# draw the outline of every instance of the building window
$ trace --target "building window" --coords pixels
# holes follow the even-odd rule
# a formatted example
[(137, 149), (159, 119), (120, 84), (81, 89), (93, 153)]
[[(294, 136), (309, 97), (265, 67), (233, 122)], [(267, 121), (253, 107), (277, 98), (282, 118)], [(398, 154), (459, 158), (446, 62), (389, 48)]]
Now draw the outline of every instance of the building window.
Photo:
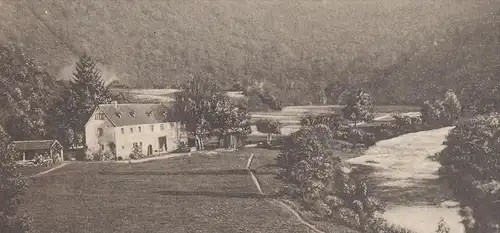
[(100, 150), (104, 150), (104, 145), (101, 144), (100, 146)]
[(140, 142), (140, 148), (142, 148), (143, 144), (144, 143)]
[(141, 132), (141, 126), (138, 127), (138, 132)]
[(103, 134), (103, 129), (102, 128), (98, 128), (97, 131), (98, 136), (102, 136)]
[(152, 125), (150, 126), (151, 132), (154, 132), (154, 125)]
[(124, 134), (124, 128), (121, 128), (121, 133)]
[(120, 147), (123, 149), (124, 149), (124, 146)]
[(160, 130), (163, 131), (164, 129), (164, 125), (162, 124), (160, 124)]
[(102, 113), (96, 113), (95, 118), (97, 120), (104, 120), (104, 114)]
[(130, 127), (130, 133), (133, 133), (134, 132), (132, 127), (131, 129)]

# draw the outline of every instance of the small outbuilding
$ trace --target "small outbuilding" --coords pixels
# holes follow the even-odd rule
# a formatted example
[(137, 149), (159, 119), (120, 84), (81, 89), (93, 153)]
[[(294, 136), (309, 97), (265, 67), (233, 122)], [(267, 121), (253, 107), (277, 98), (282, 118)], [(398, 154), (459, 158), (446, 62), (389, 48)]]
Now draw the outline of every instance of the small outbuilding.
[(37, 155), (42, 155), (42, 156), (51, 158), (55, 160), (60, 160), (60, 161), (64, 160), (63, 153), (63, 148), (61, 144), (56, 140), (32, 140), (28, 141), (15, 141), (11, 144), (18, 153), (19, 151), (20, 156), (18, 160), (23, 161), (27, 161), (34, 160)]

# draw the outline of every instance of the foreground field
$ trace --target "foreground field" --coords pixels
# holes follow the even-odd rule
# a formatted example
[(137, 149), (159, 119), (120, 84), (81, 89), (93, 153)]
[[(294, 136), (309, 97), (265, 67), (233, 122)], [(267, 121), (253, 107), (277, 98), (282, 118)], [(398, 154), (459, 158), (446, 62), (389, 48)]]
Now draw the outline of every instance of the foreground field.
[[(33, 218), (36, 231), (41, 233), (78, 232), (165, 232), (177, 233), (190, 232), (212, 232), (216, 233), (251, 232), (271, 233), (276, 232), (313, 233), (310, 229), (301, 224), (293, 214), (260, 195), (247, 172), (243, 170), (249, 154), (255, 151), (247, 151), (205, 155), (201, 154), (139, 164), (90, 163), (75, 162), (45, 175), (32, 179), (22, 209)], [(328, 226), (330, 233), (352, 232), (342, 227)], [(272, 163), (272, 157), (264, 158), (259, 166)], [(274, 175), (267, 170), (266, 180), (274, 180)]]

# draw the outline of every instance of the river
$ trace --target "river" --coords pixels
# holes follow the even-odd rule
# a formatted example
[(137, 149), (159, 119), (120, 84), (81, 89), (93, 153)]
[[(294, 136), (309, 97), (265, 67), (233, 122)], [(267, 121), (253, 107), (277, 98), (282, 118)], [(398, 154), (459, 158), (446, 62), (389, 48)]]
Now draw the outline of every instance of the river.
[(432, 233), (436, 231), (439, 220), (444, 219), (450, 229), (450, 233), (463, 233), (464, 231), (458, 211), (458, 207), (443, 203), (453, 203), (451, 199), (451, 192), (447, 187), (446, 182), (439, 178), (436, 171), (440, 168), (439, 164), (428, 157), (440, 151), (444, 148), (443, 142), (451, 127), (408, 134), (379, 142), (374, 146), (368, 149), (364, 155), (348, 160), (358, 171), (362, 170), (369, 172), (367, 176), (369, 183), (374, 185), (375, 193), (388, 205), (383, 217), (390, 222), (420, 233)]

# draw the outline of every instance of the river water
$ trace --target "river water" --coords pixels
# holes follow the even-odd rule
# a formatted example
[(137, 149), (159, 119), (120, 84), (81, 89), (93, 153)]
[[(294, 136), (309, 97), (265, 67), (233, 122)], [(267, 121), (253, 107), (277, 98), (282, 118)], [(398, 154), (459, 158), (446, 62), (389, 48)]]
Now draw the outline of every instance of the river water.
[(451, 207), (442, 203), (451, 203), (451, 192), (447, 187), (446, 182), (439, 178), (437, 171), (440, 167), (439, 163), (431, 160), (429, 156), (441, 151), (444, 147), (443, 142), (451, 127), (439, 129), (408, 134), (387, 140), (381, 141), (366, 151), (365, 155), (347, 160), (358, 170), (371, 171), (367, 176), (369, 182), (375, 186), (375, 193), (388, 205), (383, 217), (390, 222), (420, 233), (432, 233), (436, 231), (439, 220), (444, 219), (452, 233), (464, 233), (457, 207)]

